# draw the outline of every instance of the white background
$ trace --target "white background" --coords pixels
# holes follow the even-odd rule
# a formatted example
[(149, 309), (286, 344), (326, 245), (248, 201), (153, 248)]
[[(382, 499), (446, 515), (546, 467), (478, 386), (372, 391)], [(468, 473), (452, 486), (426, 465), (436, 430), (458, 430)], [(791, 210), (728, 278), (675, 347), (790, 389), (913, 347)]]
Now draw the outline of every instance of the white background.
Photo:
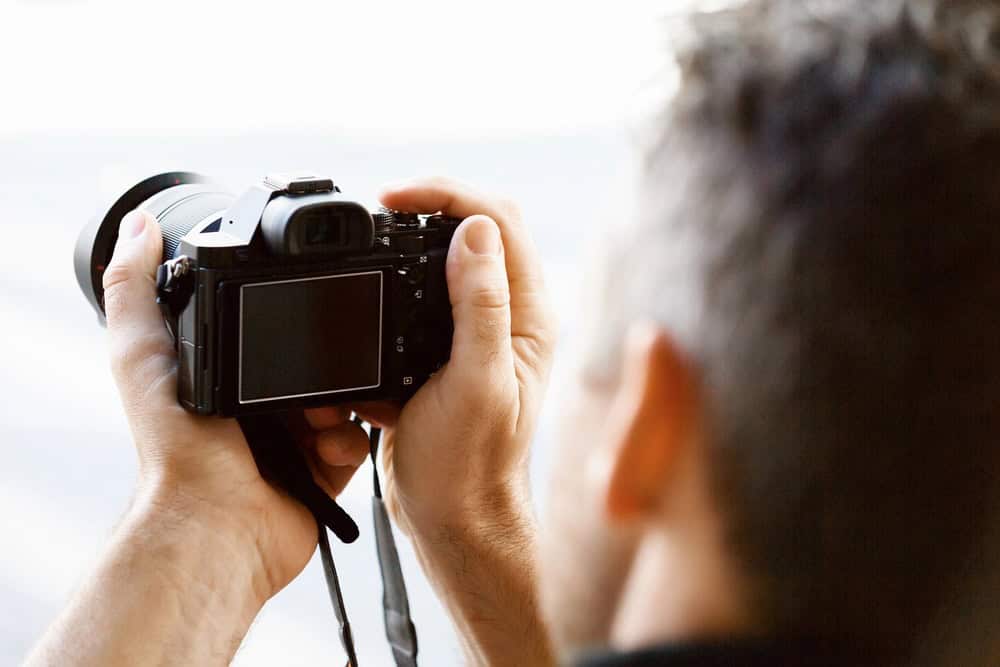
[[(304, 169), (326, 173), (368, 205), (380, 183), (414, 174), (447, 173), (520, 199), (535, 233), (562, 321), (564, 340), (572, 344), (576, 307), (587, 297), (574, 292), (588, 266), (581, 258), (582, 239), (632, 214), (635, 122), (676, 84), (668, 63), (664, 16), (674, 15), (688, 2), (629, 2), (387, 2), (92, 2), (41, 0), (0, 4), (0, 306), (0, 664), (19, 661), (91, 567), (127, 503), (135, 472), (134, 454), (107, 369), (102, 334), (75, 284), (70, 263), (76, 234), (101, 201), (151, 173), (180, 168), (208, 173), (236, 190), (269, 171)], [(343, 664), (320, 568), (315, 558), (303, 575), (264, 609), (235, 660), (238, 665)], [(381, 629), (380, 592), (368, 519), (369, 473), (364, 469), (342, 498), (362, 527), (363, 539), (348, 547), (334, 545), (363, 665), (390, 664)], [(425, 666), (461, 662), (453, 632), (405, 544), (401, 546)], [(557, 372), (535, 448), (535, 487), (541, 489), (564, 372)]]

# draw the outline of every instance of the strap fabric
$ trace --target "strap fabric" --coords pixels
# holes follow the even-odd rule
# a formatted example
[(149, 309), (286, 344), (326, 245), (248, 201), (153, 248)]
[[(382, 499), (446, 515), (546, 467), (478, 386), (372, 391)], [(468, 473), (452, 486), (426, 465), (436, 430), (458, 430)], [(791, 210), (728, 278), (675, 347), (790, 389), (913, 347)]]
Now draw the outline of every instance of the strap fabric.
[(347, 656), (347, 662), (346, 667), (357, 667), (358, 664), (354, 642), (347, 614), (326, 528), (322, 523), (317, 520), (318, 532), (318, 543), (325, 576), (331, 601), (338, 624), (341, 644)]
[(279, 486), (305, 505), (322, 525), (326, 525), (342, 542), (349, 543), (355, 541), (360, 533), (357, 524), (315, 481), (302, 452), (290, 433), (287, 425), (279, 414), (247, 415), (238, 418), (239, 424), (247, 440), (259, 470), (264, 478)]
[(390, 644), (397, 667), (415, 667), (418, 648), (416, 629), (411, 619), (407, 593), (390, 520), (386, 507), (382, 499), (377, 469), (377, 454), (381, 434), (380, 429), (372, 427), (370, 433), (370, 450), (373, 467), (373, 480), (374, 494), (372, 500), (372, 507), (378, 560), (383, 586), (383, 607), (386, 636)]
[[(358, 667), (358, 662), (352, 633), (327, 532), (328, 527), (345, 543), (353, 542), (358, 536), (358, 527), (348, 514), (317, 485), (303, 455), (295, 455), (300, 451), (286, 423), (280, 415), (254, 415), (240, 417), (238, 421), (250, 447), (262, 476), (282, 488), (305, 505), (314, 515), (318, 528), (318, 545), (331, 601), (338, 624), (341, 643), (347, 656), (347, 667)], [(377, 465), (377, 457), (381, 430), (372, 426), (369, 431), (370, 452), (373, 465), (373, 491), (372, 506), (378, 562), (383, 585), (383, 606), (385, 629), (397, 667), (417, 667), (417, 634), (411, 618), (405, 584), (389, 516), (382, 498)]]
[(240, 417), (238, 420), (262, 477), (282, 488), (305, 505), (313, 513), (318, 529), (318, 543), (330, 597), (338, 623), (340, 640), (348, 659), (347, 667), (357, 667), (356, 651), (327, 533), (328, 526), (343, 542), (353, 542), (359, 535), (357, 526), (348, 514), (318, 486), (285, 421), (278, 415), (252, 415)]
[(156, 276), (156, 302), (160, 309), (172, 337), (176, 339), (177, 335), (177, 320), (187, 305), (195, 289), (195, 282), (191, 274), (189, 257), (183, 256), (169, 260), (158, 266)]

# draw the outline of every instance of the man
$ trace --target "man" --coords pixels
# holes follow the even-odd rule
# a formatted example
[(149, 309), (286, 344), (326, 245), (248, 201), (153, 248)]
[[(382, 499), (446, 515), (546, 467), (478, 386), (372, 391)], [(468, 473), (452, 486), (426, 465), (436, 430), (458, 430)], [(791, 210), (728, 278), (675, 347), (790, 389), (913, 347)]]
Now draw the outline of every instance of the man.
[[(698, 20), (695, 41), (681, 53), (681, 86), (648, 152), (642, 213), (636, 225), (618, 232), (587, 337), (590, 343), (576, 388), (557, 394), (566, 416), (545, 529), (536, 528), (527, 493), (526, 458), (550, 363), (554, 334), (534, 250), (515, 206), (446, 180), (417, 181), (387, 188), (381, 200), (390, 208), (464, 216), (446, 265), (456, 329), (450, 364), (401, 409), (379, 404), (355, 408), (389, 430), (385, 465), (394, 513), (457, 625), (471, 663), (544, 665), (558, 657), (590, 664), (996, 664), (1000, 658), (1000, 523), (998, 517), (1000, 398), (1000, 15), (992, 2), (889, 3), (853, 1), (832, 6), (764, 0)], [(151, 297), (161, 238), (154, 220), (140, 212), (128, 215), (105, 282), (114, 369), (139, 452), (141, 479), (136, 499), (98, 570), (43, 640), (29, 664), (225, 664), (262, 604), (301, 571), (314, 549), (315, 527), (306, 510), (261, 480), (235, 422), (190, 416), (174, 400), (174, 354)], [(364, 458), (366, 441), (341, 408), (306, 411), (315, 435), (306, 441), (319, 480), (335, 495)]]

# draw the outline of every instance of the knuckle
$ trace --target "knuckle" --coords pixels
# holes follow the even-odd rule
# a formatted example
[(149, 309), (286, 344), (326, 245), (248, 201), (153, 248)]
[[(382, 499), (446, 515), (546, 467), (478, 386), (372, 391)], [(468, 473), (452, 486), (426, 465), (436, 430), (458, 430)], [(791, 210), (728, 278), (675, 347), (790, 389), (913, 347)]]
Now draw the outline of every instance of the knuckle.
[(115, 289), (120, 285), (126, 283), (132, 276), (131, 268), (127, 265), (121, 264), (111, 264), (105, 271), (103, 275), (103, 288), (107, 291)]
[(520, 205), (514, 199), (504, 196), (500, 196), (496, 202), (496, 207), (501, 216), (507, 220), (513, 222), (520, 222), (522, 218), (522, 211)]
[(145, 334), (131, 337), (119, 343), (114, 347), (111, 357), (111, 365), (113, 374), (118, 381), (127, 384), (134, 375), (142, 375), (141, 371), (150, 363), (161, 363), (164, 358), (173, 358), (173, 350), (160, 334)]
[(505, 284), (490, 284), (476, 287), (470, 290), (468, 297), (469, 304), (476, 308), (487, 309), (506, 309), (510, 303), (510, 294), (509, 287)]
[(104, 300), (105, 311), (109, 320), (112, 321), (127, 308), (127, 287), (132, 278), (132, 272), (129, 267), (121, 265), (113, 265), (108, 267), (103, 276)]

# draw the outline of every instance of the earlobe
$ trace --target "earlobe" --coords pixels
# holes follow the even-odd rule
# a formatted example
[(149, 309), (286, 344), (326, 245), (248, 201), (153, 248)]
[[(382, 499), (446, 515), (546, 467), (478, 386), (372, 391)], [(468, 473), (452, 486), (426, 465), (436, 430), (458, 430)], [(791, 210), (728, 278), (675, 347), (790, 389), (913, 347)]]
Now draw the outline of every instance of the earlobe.
[(604, 509), (612, 523), (628, 523), (648, 518), (659, 508), (678, 468), (678, 463), (693, 440), (700, 408), (694, 373), (666, 332), (656, 325), (642, 324), (631, 328), (624, 344), (621, 378), (608, 415), (606, 441), (602, 453)]

